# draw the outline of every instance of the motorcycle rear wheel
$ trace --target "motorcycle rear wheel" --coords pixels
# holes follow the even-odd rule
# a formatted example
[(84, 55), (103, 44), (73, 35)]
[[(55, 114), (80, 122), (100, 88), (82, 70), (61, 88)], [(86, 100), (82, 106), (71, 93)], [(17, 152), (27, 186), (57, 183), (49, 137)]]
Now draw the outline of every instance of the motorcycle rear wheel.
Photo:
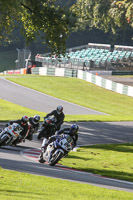
[(55, 166), (53, 165), (57, 164), (58, 161), (62, 158), (64, 154), (62, 152), (58, 152), (54, 157), (53, 156), (49, 162), (49, 165), (51, 166)]

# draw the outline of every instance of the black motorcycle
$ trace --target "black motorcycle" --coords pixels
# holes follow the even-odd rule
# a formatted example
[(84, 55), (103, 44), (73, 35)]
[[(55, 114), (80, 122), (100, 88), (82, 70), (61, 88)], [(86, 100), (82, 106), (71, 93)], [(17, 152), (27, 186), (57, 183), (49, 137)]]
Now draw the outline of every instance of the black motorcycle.
[(55, 134), (56, 129), (56, 125), (55, 125), (57, 121), (57, 119), (53, 116), (49, 116), (48, 118), (44, 118), (44, 123), (43, 121), (42, 126), (40, 130), (39, 131), (37, 138), (40, 139), (43, 137), (47, 138), (47, 139), (51, 136)]

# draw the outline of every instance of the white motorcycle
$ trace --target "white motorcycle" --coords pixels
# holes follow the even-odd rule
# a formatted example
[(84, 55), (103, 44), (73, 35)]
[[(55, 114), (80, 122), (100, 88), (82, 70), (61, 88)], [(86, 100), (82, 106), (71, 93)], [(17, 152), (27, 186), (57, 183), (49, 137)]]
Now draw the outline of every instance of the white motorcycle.
[(46, 150), (45, 152), (41, 152), (40, 156), (39, 157), (38, 161), (41, 163), (47, 162), (50, 166), (54, 166), (59, 160), (67, 155), (69, 151), (71, 151), (73, 148), (73, 141), (72, 137), (66, 134), (62, 134), (59, 136), (55, 136), (52, 138), (56, 139), (48, 145)]
[(19, 124), (15, 123), (11, 124), (13, 125), (8, 125), (8, 127), (5, 127), (0, 133), (0, 146), (5, 146), (9, 145), (8, 146), (13, 144), (14, 141), (19, 137), (20, 137), (20, 133), (23, 129)]

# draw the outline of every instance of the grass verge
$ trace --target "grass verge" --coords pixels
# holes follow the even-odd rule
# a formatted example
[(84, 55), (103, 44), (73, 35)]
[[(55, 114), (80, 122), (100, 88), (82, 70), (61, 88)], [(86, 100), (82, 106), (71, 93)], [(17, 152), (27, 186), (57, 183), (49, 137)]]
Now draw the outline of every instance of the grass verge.
[[(21, 118), (23, 115), (32, 116), (37, 115), (35, 114), (40, 115), (41, 119), (41, 121), (43, 121), (43, 117), (47, 114), (45, 112), (41, 112), (34, 110), (21, 106), (18, 105), (2, 99), (0, 99), (0, 113), (1, 113), (0, 117), (0, 121), (3, 122), (12, 120)], [(131, 116), (120, 116), (100, 115), (66, 115), (65, 120), (66, 122), (75, 121), (73, 122), (80, 121), (132, 121), (133, 119), (133, 117)]]
[(24, 173), (17, 172), (5, 170), (1, 168), (0, 169), (0, 182), (1, 186), (0, 191), (0, 196), (2, 200), (31, 200), (29, 199), (41, 200), (45, 199), (46, 200), (55, 200), (53, 199), (64, 200), (89, 200), (115, 200), (113, 199), (122, 200), (126, 200), (124, 199), (132, 200), (132, 193), (121, 191), (111, 190), (88, 185), (89, 184), (84, 184), (67, 181), (56, 179), (51, 178), (32, 175)]
[(14, 82), (25, 86), (39, 91), (55, 97), (83, 106), (99, 111), (110, 114), (106, 116), (92, 115), (66, 116), (68, 117), (66, 119), (71, 121), (75, 120), (94, 121), (122, 121), (120, 120), (127, 121), (132, 121), (133, 119), (133, 98), (110, 91), (87, 82), (83, 80), (81, 80), (74, 78), (59, 77), (41, 76), (35, 76), (29, 75), (25, 76), (21, 76), (10, 78), (7, 79), (10, 80)]
[(27, 108), (26, 108), (22, 106), (20, 106), (16, 104), (6, 101), (2, 99), (0, 99), (0, 111), (1, 115), (0, 116), (0, 120), (1, 122), (17, 119), (21, 118), (23, 115), (32, 116), (34, 116), (36, 114), (41, 115), (39, 116), (44, 117), (46, 113), (40, 112)]
[(67, 158), (61, 159), (60, 164), (84, 171), (90, 172), (104, 176), (123, 180), (132, 181), (133, 183), (133, 162), (132, 158), (133, 150), (133, 145), (132, 143), (130, 144), (110, 144), (104, 145), (104, 144), (81, 147), (76, 151), (78, 152), (70, 152), (70, 153)]
[[(64, 121), (124, 121), (133, 120), (133, 107), (132, 109), (133, 98), (118, 94), (104, 89), (82, 80), (67, 78), (62, 78), (42, 76), (28, 76), (23, 77), (17, 76), (17, 78), (8, 79), (17, 83), (62, 99), (103, 112), (110, 114), (106, 116), (92, 115), (67, 115)], [(52, 179), (44, 177), (34, 176), (32, 175), (4, 170), (0, 168), (0, 184), (1, 182), (0, 196), (2, 200), (29, 199), (47, 199), (51, 200), (56, 198), (65, 200), (66, 199), (77, 199), (102, 200), (106, 199), (110, 200), (115, 199), (119, 200), (132, 199), (132, 194), (125, 192), (110, 190), (87, 185), (87, 184), (72, 183), (68, 181), (64, 181), (56, 179)], [(68, 158), (63, 159), (61, 163), (70, 167), (111, 177), (126, 180), (133, 181), (133, 175), (132, 171), (133, 167), (132, 157), (133, 148), (132, 144), (124, 144), (120, 145), (95, 145), (78, 149), (78, 152), (71, 152)], [(39, 114), (42, 118), (46, 114), (22, 107), (12, 103), (0, 99), (0, 110), (1, 114), (0, 119), (6, 121), (19, 118), (23, 115), (33, 116), (35, 114)]]

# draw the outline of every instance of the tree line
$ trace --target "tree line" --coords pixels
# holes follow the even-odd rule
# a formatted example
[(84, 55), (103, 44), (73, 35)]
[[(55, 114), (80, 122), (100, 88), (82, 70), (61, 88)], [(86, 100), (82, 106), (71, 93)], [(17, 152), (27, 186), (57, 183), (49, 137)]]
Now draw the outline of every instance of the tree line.
[(40, 39), (41, 42), (51, 50), (51, 52), (55, 52), (58, 54), (65, 53), (67, 45), (66, 45), (69, 40), (70, 34), (71, 36), (77, 31), (79, 32), (89, 30), (90, 32), (96, 30), (102, 31), (108, 34), (112, 37), (112, 44), (114, 39), (120, 37), (121, 33), (125, 33), (129, 35), (130, 39), (132, 38), (132, 34), (133, 22), (133, 4), (132, 0), (66, 0), (27, 0), (0, 0), (0, 43), (11, 43), (12, 41), (14, 30), (18, 28), (21, 29), (21, 32), (25, 39), (27, 44), (29, 44), (33, 41)]

